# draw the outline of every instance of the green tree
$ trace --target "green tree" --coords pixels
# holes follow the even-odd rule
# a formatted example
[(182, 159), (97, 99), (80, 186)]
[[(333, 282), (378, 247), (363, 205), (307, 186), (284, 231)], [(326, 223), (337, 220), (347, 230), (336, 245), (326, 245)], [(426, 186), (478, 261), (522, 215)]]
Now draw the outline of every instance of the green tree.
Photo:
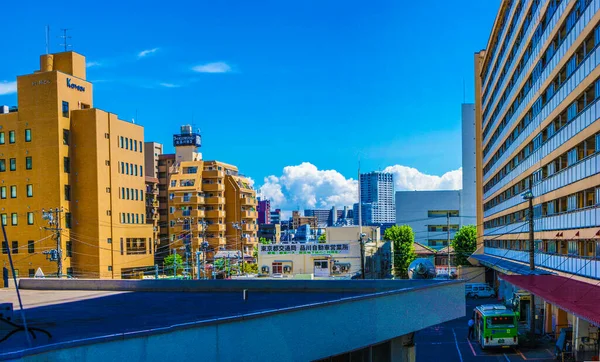
[(451, 241), (451, 245), (454, 249), (455, 256), (454, 260), (456, 265), (471, 265), (467, 260), (470, 255), (476, 250), (477, 244), (477, 233), (476, 226), (472, 225), (467, 225), (460, 228), (456, 233), (453, 240)]
[(263, 237), (261, 237), (260, 239), (259, 237), (259, 242), (262, 244), (271, 244), (271, 241), (270, 241)]
[(245, 263), (244, 266), (244, 272), (248, 274), (257, 274), (258, 272), (258, 265), (255, 263)]
[(169, 254), (164, 260), (164, 269), (163, 273), (168, 274), (171, 270), (175, 269), (175, 276), (177, 272), (177, 271), (182, 268), (183, 263), (181, 255), (177, 254)]
[(393, 260), (393, 272), (396, 277), (407, 279), (408, 277), (408, 268), (411, 262), (416, 259), (416, 256), (414, 246), (414, 233), (411, 227), (407, 225), (397, 226), (395, 225), (385, 230), (384, 239), (388, 240), (392, 242)]
[(321, 234), (318, 239), (318, 242), (321, 243), (326, 243), (326, 234)]

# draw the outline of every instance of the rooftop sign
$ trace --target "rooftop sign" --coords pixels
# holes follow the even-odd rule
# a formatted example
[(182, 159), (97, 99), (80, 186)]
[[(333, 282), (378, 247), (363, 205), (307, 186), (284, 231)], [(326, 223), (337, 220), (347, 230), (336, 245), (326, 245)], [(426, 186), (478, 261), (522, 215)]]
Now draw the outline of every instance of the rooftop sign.
[(259, 253), (263, 255), (275, 255), (298, 254), (325, 255), (330, 254), (349, 254), (349, 244), (312, 244), (292, 243), (289, 244), (259, 245)]
[(201, 145), (201, 138), (200, 134), (192, 133), (192, 134), (173, 135), (173, 145), (176, 146), (193, 146), (200, 147)]
[(66, 83), (68, 88), (75, 89), (78, 91), (83, 92), (85, 91), (85, 87), (79, 85), (74, 83), (72, 83), (70, 78), (66, 78)]

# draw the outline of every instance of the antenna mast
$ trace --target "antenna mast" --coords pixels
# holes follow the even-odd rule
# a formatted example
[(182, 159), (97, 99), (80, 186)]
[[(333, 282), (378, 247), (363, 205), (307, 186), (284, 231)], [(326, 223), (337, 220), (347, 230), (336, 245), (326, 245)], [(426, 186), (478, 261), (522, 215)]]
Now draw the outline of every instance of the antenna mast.
[(69, 50), (68, 49), (69, 47), (73, 47), (69, 44), (68, 43), (68, 39), (70, 39), (72, 37), (67, 35), (67, 32), (69, 29), (64, 28), (60, 30), (63, 32), (63, 35), (59, 36), (59, 38), (62, 38), (64, 43), (62, 44), (60, 44), (60, 46), (64, 46), (64, 50), (65, 52)]

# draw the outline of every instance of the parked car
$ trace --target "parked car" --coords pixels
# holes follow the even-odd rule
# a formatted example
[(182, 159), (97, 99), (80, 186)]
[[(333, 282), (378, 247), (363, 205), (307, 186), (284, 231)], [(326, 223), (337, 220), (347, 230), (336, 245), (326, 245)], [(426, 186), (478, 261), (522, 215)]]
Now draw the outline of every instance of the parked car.
[(482, 298), (494, 298), (496, 295), (495, 290), (486, 283), (466, 283), (465, 286), (465, 293), (466, 297), (475, 299)]

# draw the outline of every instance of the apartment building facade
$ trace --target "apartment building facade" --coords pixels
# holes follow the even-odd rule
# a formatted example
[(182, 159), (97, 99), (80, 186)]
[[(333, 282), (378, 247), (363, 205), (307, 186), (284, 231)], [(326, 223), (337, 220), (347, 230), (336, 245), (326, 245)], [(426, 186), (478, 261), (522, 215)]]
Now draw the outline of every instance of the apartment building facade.
[[(475, 54), (475, 78), (477, 194), (477, 222), (480, 226), (478, 255), (474, 257), (506, 280), (512, 280), (518, 288), (531, 289), (531, 280), (538, 278), (538, 286), (551, 279), (544, 275), (548, 273), (564, 277), (565, 287), (555, 290), (594, 290), (587, 282), (600, 280), (600, 211), (598, 207), (600, 203), (600, 105), (597, 101), (600, 94), (600, 11), (600, 0), (541, 0), (518, 1), (503, 0), (486, 49)], [(549, 296), (540, 293), (536, 308), (545, 310), (544, 330), (553, 329), (558, 324), (570, 324), (583, 331), (591, 321), (585, 308), (570, 309), (560, 302), (548, 303)], [(529, 263), (528, 219), (531, 215), (534, 220), (534, 257), (536, 270), (523, 269), (529, 276), (519, 279), (501, 272), (499, 264), (504, 264), (504, 270)], [(533, 195), (533, 216), (528, 213), (528, 203), (522, 195), (530, 190)]]
[[(100, 278), (124, 278), (137, 277), (153, 264), (153, 240), (152, 227), (146, 224), (144, 162), (144, 127), (120, 120), (113, 114), (93, 108), (93, 85), (86, 80), (85, 57), (74, 52), (41, 55), (39, 71), (17, 77), (18, 107), (7, 113), (0, 114), (0, 196), (2, 200), (1, 219), (7, 229), (8, 245), (3, 245), (0, 261), (7, 265), (7, 253), (10, 246), (17, 271), (21, 276), (33, 276), (39, 267), (46, 274), (58, 274), (56, 257), (62, 260), (62, 273), (77, 277)], [(48, 209), (59, 210), (61, 231), (48, 230)], [(55, 238), (59, 232), (61, 237), (59, 246)], [(52, 228), (58, 225), (55, 213)]]

